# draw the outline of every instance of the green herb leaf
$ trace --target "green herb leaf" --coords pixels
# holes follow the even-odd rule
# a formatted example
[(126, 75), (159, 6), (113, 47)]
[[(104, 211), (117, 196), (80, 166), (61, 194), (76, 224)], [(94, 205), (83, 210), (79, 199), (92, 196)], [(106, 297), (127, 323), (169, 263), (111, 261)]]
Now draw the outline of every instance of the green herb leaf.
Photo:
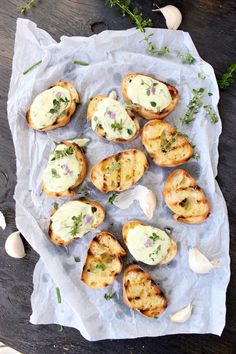
[(185, 117), (180, 118), (181, 122), (188, 125), (189, 124), (194, 120), (196, 115), (199, 111), (199, 110), (203, 103), (203, 98), (205, 93), (205, 89), (201, 87), (200, 88), (192, 90), (193, 94), (193, 96), (189, 103), (187, 107), (188, 109), (184, 116)]
[(20, 6), (19, 6), (18, 10), (22, 13), (24, 13), (30, 9), (31, 8), (37, 5), (38, 1), (39, 0), (27, 0)]
[(124, 126), (123, 125), (122, 119), (121, 118), (120, 122), (115, 121), (115, 122), (111, 124), (111, 127), (114, 131), (119, 130), (117, 131), (121, 132)]
[(161, 249), (161, 245), (159, 245), (153, 252), (149, 254), (149, 259), (150, 257), (152, 261), (155, 261), (154, 256), (158, 254), (159, 253)]
[(52, 161), (71, 155), (74, 153), (74, 150), (72, 146), (70, 146), (62, 150), (56, 150), (53, 152), (53, 156), (51, 160)]
[(115, 293), (112, 294), (106, 293), (104, 295), (105, 300), (111, 300), (115, 295)]
[(82, 61), (77, 60), (72, 63), (83, 66), (88, 66), (89, 64), (89, 63)]
[(59, 204), (56, 202), (54, 202), (53, 205), (54, 209), (57, 210), (58, 210)]
[(59, 178), (62, 176), (60, 176), (55, 168), (52, 168), (51, 171), (53, 177), (55, 178)]
[(57, 298), (58, 303), (61, 304), (61, 297), (60, 290), (57, 286), (56, 288), (56, 292)]
[(150, 103), (152, 107), (156, 107), (157, 104), (155, 103), (157, 102), (151, 101), (150, 102)]
[(113, 204), (118, 194), (118, 192), (113, 192), (111, 196), (109, 197), (108, 201), (109, 203)]
[(223, 74), (218, 80), (218, 84), (220, 89), (223, 90), (227, 89), (234, 81), (234, 75), (236, 72), (236, 64), (231, 64), (227, 69), (226, 73)]
[(158, 234), (154, 233), (152, 233), (152, 234), (149, 238), (155, 242), (155, 241), (160, 239), (160, 236)]
[(208, 116), (209, 114), (210, 119), (212, 124), (216, 124), (218, 122), (218, 118), (216, 114), (213, 110), (211, 106), (209, 105), (204, 105), (204, 108), (207, 114)]
[(42, 62), (42, 60), (41, 60), (37, 62), (31, 66), (23, 72), (23, 75), (27, 74), (29, 72), (37, 66), (41, 64)]
[(75, 256), (74, 258), (75, 262), (80, 262), (81, 259), (79, 258), (81, 257)]
[(134, 134), (132, 133), (134, 132), (130, 129), (127, 129), (127, 133), (130, 135)]
[(101, 269), (103, 272), (106, 268), (106, 266), (102, 263), (97, 263), (95, 267), (97, 269)]
[(74, 216), (72, 217), (73, 223), (72, 227), (71, 228), (70, 234), (73, 236), (77, 236), (76, 235), (78, 232), (79, 227), (81, 226), (82, 220), (82, 213), (78, 216)]
[(201, 158), (200, 157), (200, 154), (198, 153), (194, 153), (192, 156), (192, 158), (197, 159)]

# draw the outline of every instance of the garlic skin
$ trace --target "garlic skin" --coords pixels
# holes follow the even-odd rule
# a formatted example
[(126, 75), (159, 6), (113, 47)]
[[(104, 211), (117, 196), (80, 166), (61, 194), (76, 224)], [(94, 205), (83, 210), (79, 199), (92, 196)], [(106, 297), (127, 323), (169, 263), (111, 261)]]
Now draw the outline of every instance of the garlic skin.
[(179, 310), (171, 315), (170, 316), (170, 320), (173, 322), (178, 323), (182, 323), (188, 320), (190, 317), (192, 313), (192, 304), (190, 304), (185, 307)]
[(6, 227), (6, 223), (5, 218), (2, 212), (0, 210), (0, 226), (4, 231)]
[(151, 219), (155, 210), (157, 201), (156, 196), (153, 191), (152, 191), (146, 187), (141, 185), (137, 185), (131, 190), (126, 191), (119, 194), (116, 198), (113, 203), (116, 206), (121, 209), (128, 209), (132, 203), (136, 200), (138, 201), (142, 210), (149, 220), (150, 219)]
[(213, 270), (213, 269), (219, 265), (219, 261), (215, 260), (211, 261), (209, 261), (207, 257), (201, 253), (197, 247), (195, 247), (189, 249), (188, 260), (189, 262), (189, 266), (192, 271), (199, 274), (206, 274)]
[(174, 30), (178, 29), (182, 21), (182, 15), (179, 9), (176, 7), (172, 5), (168, 5), (161, 8), (155, 9), (151, 11), (160, 11), (163, 15), (164, 16), (166, 21), (166, 25), (168, 29), (174, 29)]
[(18, 231), (16, 231), (9, 235), (5, 243), (5, 247), (6, 253), (10, 256), (14, 258), (22, 258), (26, 255), (24, 246), (22, 240), (20, 236), (20, 232)]
[(88, 138), (74, 138), (76, 139), (68, 140), (68, 142), (73, 143), (74, 143), (80, 147), (84, 147), (85, 146), (89, 143), (90, 139)]
[(117, 92), (114, 90), (113, 90), (109, 93), (108, 97), (110, 97), (112, 99), (117, 100)]

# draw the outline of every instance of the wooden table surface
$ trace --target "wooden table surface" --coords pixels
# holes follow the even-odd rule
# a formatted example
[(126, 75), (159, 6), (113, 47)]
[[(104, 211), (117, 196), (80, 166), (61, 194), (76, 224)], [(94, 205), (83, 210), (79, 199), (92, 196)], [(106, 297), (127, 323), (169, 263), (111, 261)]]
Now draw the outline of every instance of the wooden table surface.
[[(132, 26), (127, 18), (121, 16), (115, 8), (106, 7), (103, 0), (39, 0), (37, 7), (33, 8), (25, 16), (16, 11), (21, 0), (0, 0), (0, 77), (1, 81), (0, 90), (0, 208), (6, 216), (7, 227), (4, 231), (0, 230), (0, 246), (1, 250), (0, 265), (0, 340), (26, 354), (37, 353), (41, 354), (64, 353), (123, 353), (170, 353), (236, 353), (236, 192), (236, 185), (235, 181), (236, 167), (235, 137), (236, 133), (236, 83), (221, 93), (219, 108), (223, 124), (223, 132), (221, 136), (219, 148), (220, 154), (218, 181), (227, 203), (229, 213), (231, 233), (231, 280), (227, 293), (227, 311), (226, 326), (221, 337), (210, 335), (177, 335), (154, 338), (142, 338), (134, 340), (111, 340), (95, 342), (87, 342), (76, 329), (65, 328), (61, 333), (56, 325), (43, 325), (35, 326), (28, 323), (31, 312), (30, 298), (32, 290), (32, 276), (35, 264), (39, 256), (27, 245), (27, 256), (21, 260), (10, 258), (5, 252), (4, 245), (6, 237), (15, 230), (15, 209), (13, 197), (16, 180), (15, 173), (15, 154), (7, 119), (6, 108), (13, 52), (15, 30), (17, 17), (24, 17), (35, 21), (39, 27), (45, 29), (58, 41), (61, 35), (74, 36), (88, 36), (106, 29), (118, 30), (128, 28)], [(229, 64), (236, 62), (236, 2), (232, 0), (187, 0), (185, 1), (158, 1), (159, 6), (170, 4), (176, 5), (182, 11), (184, 18), (180, 28), (189, 32), (201, 56), (214, 67), (217, 76), (223, 73)], [(144, 15), (153, 19), (156, 27), (165, 27), (165, 22), (161, 14), (151, 12), (153, 0), (148, 1), (132, 1), (132, 5), (137, 5)]]

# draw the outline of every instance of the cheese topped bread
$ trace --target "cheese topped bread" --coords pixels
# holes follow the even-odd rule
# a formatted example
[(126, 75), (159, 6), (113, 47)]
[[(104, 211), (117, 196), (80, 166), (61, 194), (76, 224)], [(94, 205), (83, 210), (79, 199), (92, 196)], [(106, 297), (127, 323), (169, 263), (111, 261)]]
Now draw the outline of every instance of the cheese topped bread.
[(202, 190), (197, 184), (194, 178), (188, 173), (185, 170), (179, 169), (172, 172), (167, 178), (163, 192), (166, 203), (171, 210), (175, 213), (174, 218), (176, 221), (193, 224), (197, 223), (201, 223), (205, 221), (210, 214), (211, 209), (210, 204), (205, 194)]
[(95, 96), (90, 102), (88, 107), (87, 116), (87, 120), (92, 122), (91, 123), (92, 130), (96, 132), (100, 136), (110, 141), (119, 142), (124, 142), (134, 140), (137, 136), (140, 130), (138, 120), (130, 110), (126, 110), (124, 106), (118, 101), (110, 97), (104, 96)]
[(128, 150), (124, 150), (116, 154), (110, 156), (101, 161), (94, 166), (93, 167), (90, 174), (91, 180), (95, 187), (102, 192), (120, 191), (127, 190), (141, 178), (149, 166), (147, 159), (145, 155), (142, 151), (135, 149), (130, 149)]
[(178, 92), (176, 88), (151, 76), (137, 73), (126, 75), (122, 83), (122, 93), (126, 102), (131, 106), (132, 111), (136, 112), (144, 118), (147, 119), (161, 119), (165, 118), (168, 114), (172, 112), (176, 106), (178, 102), (179, 98)]
[(107, 231), (103, 231), (98, 234), (95, 237), (91, 242), (88, 251), (87, 256), (83, 268), (81, 279), (87, 285), (92, 288), (102, 288), (112, 284), (120, 273), (122, 269), (122, 262), (121, 257), (124, 257), (126, 254), (125, 250), (121, 247), (118, 241), (112, 234)]
[(168, 236), (166, 232), (159, 229), (155, 227), (150, 226), (138, 221), (131, 221), (125, 224), (124, 224), (122, 232), (124, 242), (132, 255), (135, 259), (149, 265), (165, 264), (170, 262), (175, 256), (177, 251), (177, 246), (175, 241)]
[(168, 303), (168, 301), (161, 289), (154, 281), (148, 273), (141, 269), (138, 265), (133, 264), (128, 266), (125, 270), (123, 277), (123, 295), (124, 301), (130, 308), (139, 312), (144, 316), (152, 318), (156, 318), (166, 310)]
[(75, 111), (76, 105), (79, 101), (79, 95), (76, 90), (74, 86), (70, 83), (66, 82), (56, 82), (52, 87), (44, 91), (36, 96), (26, 114), (27, 122), (33, 129), (42, 131), (46, 131), (55, 129), (59, 127), (64, 126), (70, 121), (71, 117)]
[(105, 217), (105, 212), (102, 206), (97, 202), (92, 201), (85, 199), (79, 199), (77, 200), (73, 200), (65, 203), (56, 210), (54, 209), (51, 214), (50, 224), (49, 229), (49, 234), (52, 242), (56, 244), (56, 245), (65, 246), (73, 242), (77, 239), (82, 237), (89, 232), (97, 228), (103, 221)]
[(180, 165), (184, 163), (193, 156), (193, 150), (191, 145), (184, 135), (178, 133), (174, 127), (168, 123), (158, 120), (152, 120), (144, 125), (142, 133), (142, 143), (153, 160), (157, 165), (164, 167), (171, 167)]
[(53, 198), (59, 198), (71, 196), (76, 193), (76, 188), (81, 184), (85, 177), (87, 169), (87, 163), (85, 155), (81, 151), (78, 145), (71, 143), (67, 141), (63, 141), (57, 145), (55, 149), (51, 154), (47, 165), (45, 169), (43, 174), (42, 185), (42, 189), (44, 193)]

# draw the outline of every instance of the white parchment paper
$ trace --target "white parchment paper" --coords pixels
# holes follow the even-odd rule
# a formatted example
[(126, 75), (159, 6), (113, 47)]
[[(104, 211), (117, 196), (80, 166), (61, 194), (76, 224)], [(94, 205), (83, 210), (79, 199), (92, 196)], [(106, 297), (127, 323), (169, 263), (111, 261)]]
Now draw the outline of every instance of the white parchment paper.
[[(121, 81), (125, 74), (132, 72), (148, 73), (177, 87), (180, 94), (180, 101), (178, 106), (166, 120), (171, 123), (178, 125), (179, 117), (184, 115), (188, 103), (191, 97), (191, 88), (206, 87), (214, 94), (206, 99), (211, 103), (218, 115), (217, 106), (219, 95), (213, 68), (200, 58), (188, 33), (161, 29), (149, 29), (149, 33), (154, 32), (152, 39), (158, 48), (166, 46), (173, 50), (179, 50), (184, 53), (190, 52), (197, 60), (194, 65), (182, 64), (178, 57), (154, 57), (146, 55), (146, 46), (142, 41), (143, 35), (135, 29), (124, 31), (106, 31), (88, 38), (82, 37), (62, 37), (59, 43), (53, 40), (49, 34), (39, 28), (31, 21), (18, 19), (11, 81), (8, 102), (8, 117), (16, 152), (17, 174), (17, 183), (15, 191), (17, 227), (35, 250), (39, 253), (41, 258), (35, 269), (34, 276), (34, 291), (32, 295), (32, 323), (56, 323), (77, 328), (87, 340), (98, 340), (108, 338), (129, 338), (180, 333), (212, 333), (220, 335), (225, 323), (225, 295), (230, 273), (229, 268), (229, 234), (227, 212), (223, 197), (215, 179), (217, 173), (218, 153), (218, 141), (221, 130), (221, 120), (214, 126), (201, 108), (192, 124), (183, 128), (197, 148), (200, 155), (199, 161), (192, 159), (183, 166), (197, 181), (204, 189), (212, 205), (212, 215), (201, 225), (186, 225), (175, 222), (164, 202), (162, 192), (165, 180), (171, 169), (158, 167), (150, 161), (150, 168), (140, 183), (152, 189), (157, 194), (158, 206), (150, 223), (160, 228), (168, 226), (174, 228), (172, 235), (178, 244), (178, 252), (176, 257), (169, 265), (152, 267), (141, 264), (161, 286), (169, 300), (169, 308), (157, 319), (148, 319), (128, 308), (122, 301), (121, 274), (110, 289), (96, 290), (90, 289), (80, 281), (80, 275), (89, 242), (94, 237), (95, 231), (65, 248), (57, 247), (50, 242), (47, 231), (53, 200), (41, 194), (41, 178), (50, 152), (54, 146), (53, 142), (76, 137), (89, 137), (91, 141), (86, 152), (90, 169), (93, 164), (114, 152), (133, 147), (143, 149), (139, 138), (133, 142), (125, 144), (117, 144), (105, 142), (97, 137), (86, 121), (86, 110), (89, 99), (96, 94), (108, 94), (112, 89), (116, 89), (121, 100)], [(82, 101), (72, 120), (67, 126), (48, 133), (37, 132), (28, 127), (24, 114), (35, 96), (58, 80), (70, 81), (75, 85), (81, 95)], [(106, 207), (106, 219), (99, 229), (108, 229), (121, 239), (122, 223), (132, 219), (138, 219), (148, 223), (136, 201), (127, 212), (107, 203), (108, 196), (96, 191), (87, 177), (81, 188), (86, 188), (90, 198), (99, 201)], [(192, 272), (188, 265), (188, 248), (196, 245), (209, 259), (220, 259), (220, 266), (207, 275), (199, 275)], [(194, 311), (188, 322), (181, 324), (172, 323), (169, 319), (170, 314), (192, 302)], [(22, 75), (23, 71), (37, 61), (42, 59), (43, 63), (26, 75)], [(115, 297), (109, 301), (104, 300), (104, 295), (107, 291), (116, 292)], [(62, 303), (58, 305), (55, 287), (60, 287)], [(82, 60), (88, 62), (89, 66), (74, 65), (73, 60)], [(201, 83), (198, 76), (200, 70), (207, 78)], [(81, 263), (74, 262), (74, 256), (81, 257)], [(129, 254), (125, 264), (134, 261)], [(141, 126), (144, 121), (140, 119)]]

